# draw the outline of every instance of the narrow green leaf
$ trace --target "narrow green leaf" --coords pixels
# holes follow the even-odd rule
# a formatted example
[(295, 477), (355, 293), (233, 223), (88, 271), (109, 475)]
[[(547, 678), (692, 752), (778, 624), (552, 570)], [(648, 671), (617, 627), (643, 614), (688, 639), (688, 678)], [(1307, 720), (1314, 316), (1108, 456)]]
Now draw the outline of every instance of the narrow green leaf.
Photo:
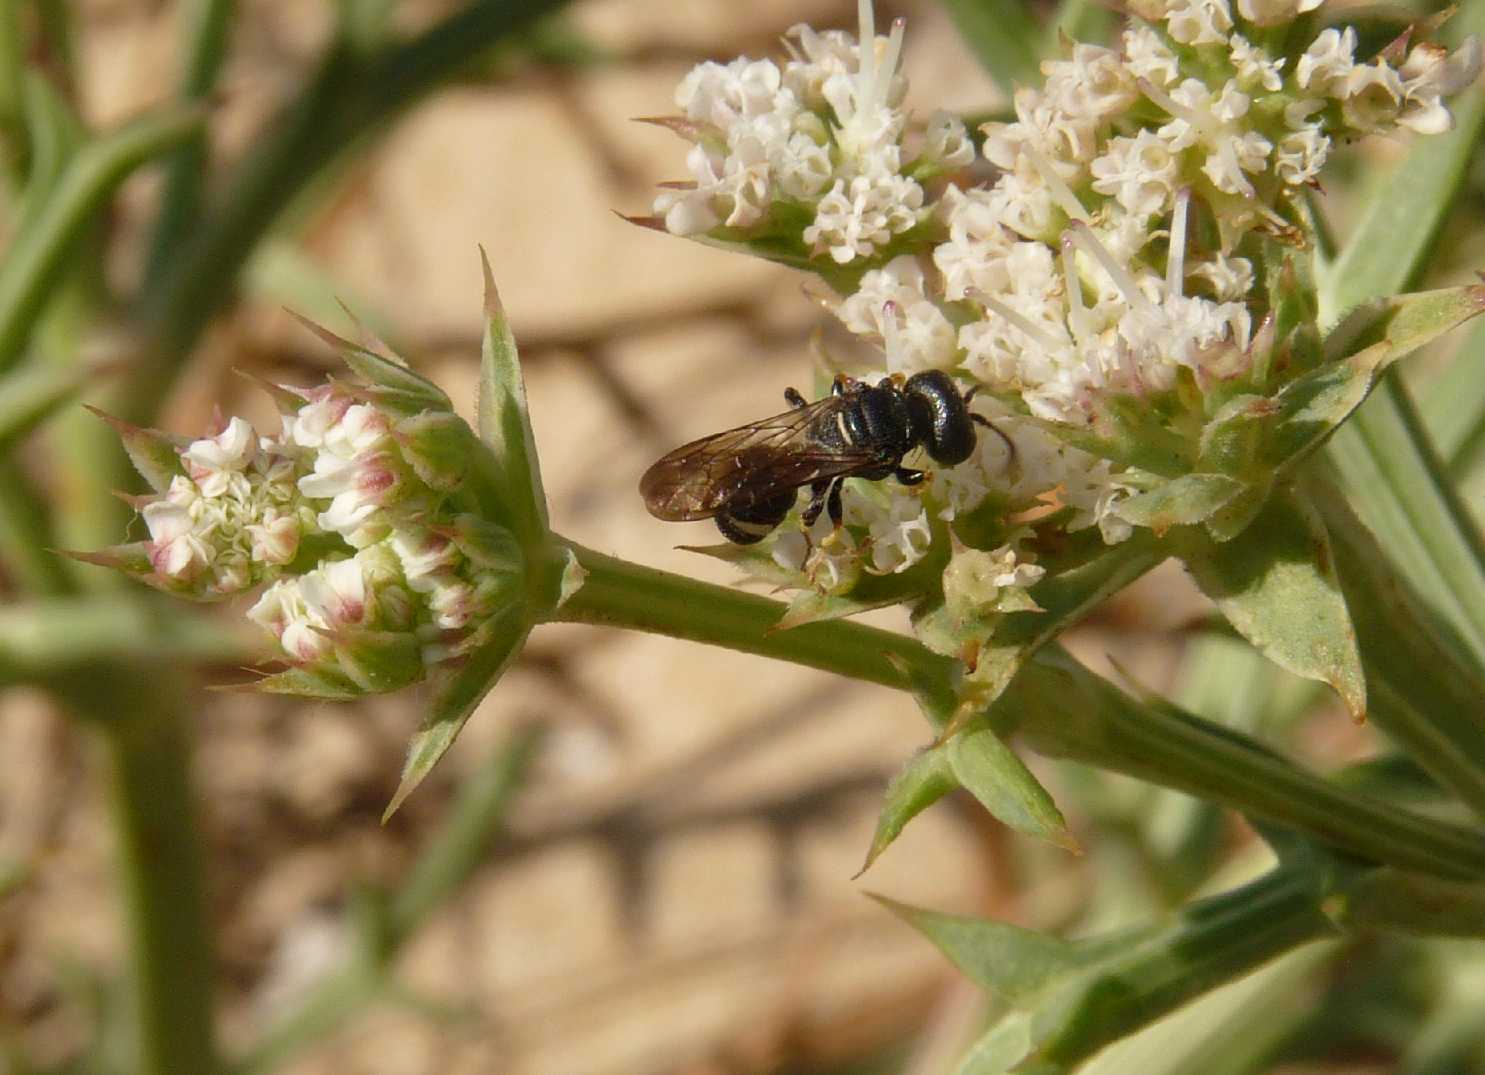
[(377, 403), (400, 414), (414, 417), (428, 411), (453, 413), (452, 401), (436, 384), (414, 371), (399, 357), (380, 354), (366, 346), (344, 338), (327, 328), (300, 315), (293, 314), (299, 322), (333, 349), (370, 390)]
[(206, 116), (200, 106), (168, 107), (84, 146), (66, 165), (44, 203), (37, 208), (35, 219), (19, 234), (0, 267), (0, 370), (10, 369), (23, 352), (33, 326), (65, 265), (72, 244), (131, 171), (180, 145), (203, 128)]
[(1372, 720), (1400, 747), (1480, 816), (1485, 818), (1485, 739), (1481, 730), (1481, 699), (1485, 697), (1485, 679), (1447, 623), (1436, 617), (1411, 588), (1337, 489), (1320, 485), (1311, 500), (1324, 514), (1339, 577), (1367, 671)]
[(1183, 559), (1197, 582), (1239, 632), (1278, 665), (1298, 675), (1331, 684), (1353, 716), (1361, 719), (1366, 709), (1365, 681), (1351, 621), (1336, 575), (1328, 535), (1322, 520), (1301, 493), (1288, 491), (1276, 493), (1244, 533), (1218, 547), (1192, 541)]
[(461, 668), (437, 681), (428, 716), (411, 741), (399, 785), (383, 815), (383, 822), (391, 817), (449, 748), (475, 708), (518, 655), (531, 627), (516, 610), (511, 610), (486, 623), (481, 629), (482, 637)]
[(1132, 524), (1150, 529), (1158, 537), (1174, 526), (1199, 524), (1227, 505), (1246, 489), (1242, 482), (1225, 474), (1193, 473), (1162, 483), (1150, 491), (1132, 496), (1118, 504), (1115, 514)]
[(991, 815), (1018, 832), (1044, 839), (1070, 851), (1078, 851), (1078, 846), (1051, 796), (1014, 752), (986, 725), (980, 723), (969, 727), (945, 741), (950, 770), (957, 782), (972, 793)]
[(1454, 476), (1461, 476), (1478, 459), (1481, 447), (1485, 447), (1485, 322), (1479, 322), (1471, 331), (1455, 358), (1428, 388), (1420, 402), (1420, 413), (1438, 451)]
[(942, 0), (944, 5), (962, 37), (986, 70), (1008, 96), (1019, 86), (1035, 86), (1041, 81), (1040, 66), (1043, 32), (1028, 13), (1028, 6), (1021, 0)]
[(916, 754), (888, 785), (871, 844), (858, 876), (868, 870), (880, 855), (897, 837), (909, 821), (959, 785), (950, 765), (945, 743), (939, 744)]
[(108, 424), (119, 437), (127, 455), (138, 473), (156, 493), (167, 492), (174, 477), (185, 473), (179, 453), (190, 444), (188, 439), (159, 431), (135, 426), (95, 408), (85, 405), (87, 410)]
[(878, 895), (871, 896), (926, 937), (978, 985), (1017, 1005), (1031, 1004), (1059, 981), (1084, 970), (1073, 943), (1053, 936), (998, 921), (946, 914), (907, 905)]
[(102, 366), (95, 364), (61, 368), (48, 364), (32, 364), (0, 377), (0, 455), (5, 455), (21, 440), (63, 406), (74, 399), (87, 386), (116, 367)]
[(363, 697), (367, 692), (350, 678), (328, 669), (313, 669), (294, 667), (261, 678), (240, 688), (221, 688), (229, 692), (247, 692), (276, 694), (332, 701), (349, 701)]
[[(1381, 390), (1332, 441), (1329, 452), (1363, 518), (1373, 528), (1416, 591), (1445, 613), (1470, 642), (1475, 663), (1485, 667), (1485, 553), (1478, 542), (1478, 528), (1450, 485), (1407, 392), (1395, 375), (1388, 375)], [(1485, 86), (1477, 86), (1450, 102), (1456, 126), (1449, 134), (1419, 139), (1409, 154), (1372, 193), (1363, 208), (1360, 225), (1321, 282), (1321, 317), (1326, 320), (1364, 302), (1402, 290), (1424, 275), (1449, 208), (1463, 184), (1485, 128)], [(1485, 4), (1466, 4), (1444, 29), (1455, 39), (1485, 34)]]
[(1485, 284), (1397, 296), (1367, 304), (1324, 340), (1329, 362), (1288, 384), (1274, 399), (1276, 410), (1274, 432), (1267, 447), (1268, 460), (1274, 467), (1289, 468), (1318, 446), (1370, 395), (1379, 374), (1393, 363), (1485, 311)]
[(495, 477), (505, 506), (514, 516), (505, 521), (528, 548), (545, 542), (549, 527), (546, 502), (532, 430), (530, 424), (517, 345), (497, 290), (488, 258), (481, 248), (485, 287), (486, 324), (483, 339), (478, 407), (479, 435), (495, 459)]

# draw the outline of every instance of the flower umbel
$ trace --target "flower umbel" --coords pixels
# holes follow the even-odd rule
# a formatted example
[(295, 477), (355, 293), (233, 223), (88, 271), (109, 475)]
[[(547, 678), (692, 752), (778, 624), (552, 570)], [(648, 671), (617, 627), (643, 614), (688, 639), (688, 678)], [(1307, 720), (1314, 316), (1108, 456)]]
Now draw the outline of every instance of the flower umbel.
[[(690, 140), (693, 182), (671, 185), (654, 204), (666, 228), (814, 271), (839, 294), (830, 304), (845, 327), (872, 346), (872, 357), (843, 364), (862, 381), (935, 369), (951, 372), (993, 427), (963, 464), (933, 469), (922, 485), (852, 480), (844, 485), (842, 529), (782, 527), (750, 551), (720, 550), (755, 575), (796, 590), (813, 615), (837, 615), (898, 601), (910, 605), (924, 639), (956, 655), (994, 631), (994, 616), (1037, 610), (1028, 592), (1060, 566), (1090, 557), (1085, 531), (1109, 546), (1175, 525), (1204, 525), (1218, 541), (1230, 540), (1260, 512), (1276, 478), (1324, 439), (1296, 432), (1309, 378), (1336, 378), (1345, 359), (1322, 350), (1308, 253), (1315, 234), (1309, 195), (1335, 144), (1373, 133), (1438, 132), (1451, 126), (1446, 100), (1478, 76), (1482, 60), (1475, 39), (1447, 52), (1414, 26), (1374, 56), (1359, 55), (1356, 31), (1328, 23), (1324, 0), (1139, 0), (1117, 47), (1065, 42), (1060, 57), (1043, 63), (1044, 83), (1014, 92), (1014, 119), (985, 125), (978, 155), (961, 122), (939, 111), (917, 122), (904, 106), (909, 87), (898, 69), (905, 29), (900, 20), (878, 38), (869, 0), (860, 0), (859, 36), (798, 26), (787, 33), (785, 61), (744, 59), (694, 68), (675, 95), (684, 116), (658, 121)], [(1348, 365), (1344, 376), (1372, 377), (1372, 366)], [(972, 602), (995, 614), (983, 621), (965, 611)]]
[(292, 670), (260, 681), (260, 688), (343, 697), (401, 687), (466, 654), (482, 624), (511, 602), (522, 572), (522, 554), (507, 532), (471, 513), (461, 485), (470, 455), (481, 447), (438, 389), (395, 361), (356, 351), (357, 379), (305, 389), (269, 385), (283, 415), (277, 436), (261, 436), (242, 418), (232, 418), (211, 436), (187, 443), (115, 422), (139, 468), (157, 491), (135, 502), (149, 531), (149, 539), (83, 557), (115, 566), (164, 591), (199, 600), (217, 600), (266, 586), (246, 615), (275, 638)]

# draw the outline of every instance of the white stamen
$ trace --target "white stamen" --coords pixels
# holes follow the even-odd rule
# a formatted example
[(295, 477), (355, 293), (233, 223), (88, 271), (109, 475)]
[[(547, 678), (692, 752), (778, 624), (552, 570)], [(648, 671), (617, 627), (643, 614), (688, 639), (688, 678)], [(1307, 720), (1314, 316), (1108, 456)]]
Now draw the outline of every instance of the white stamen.
[(1069, 236), (1063, 236), (1061, 243), (1060, 260), (1069, 312), (1067, 320), (1077, 344), (1081, 347), (1092, 334), (1088, 316), (1088, 309), (1084, 302), (1081, 283), (1074, 260), (1074, 247)]
[(858, 21), (859, 29), (858, 52), (859, 56), (858, 71), (858, 86), (855, 105), (857, 114), (866, 112), (873, 89), (876, 75), (875, 36), (873, 7), (872, 0), (858, 0)]
[(1191, 195), (1189, 188), (1184, 187), (1177, 192), (1169, 237), (1166, 286), (1168, 294), (1173, 297), (1180, 297), (1183, 292), (1184, 269), (1188, 209)]
[(1034, 342), (1049, 350), (1061, 350), (1065, 344), (1018, 312), (1004, 303), (988, 295), (979, 294), (979, 301), (989, 310), (1004, 318)]
[(1058, 205), (1070, 219), (1087, 222), (1089, 218), (1086, 210), (1062, 178), (1045, 158), (1032, 146), (1027, 142), (1022, 142), (1018, 148), (1029, 159), (1051, 192)]
[(1079, 220), (1070, 225), (1067, 233), (1078, 248), (1098, 262), (1115, 284), (1131, 307), (1146, 315), (1155, 315), (1156, 309), (1140, 289), (1137, 282), (1124, 267), (1117, 262), (1087, 225)]
[(1138, 78), (1137, 84), (1143, 94), (1173, 117), (1181, 119), (1209, 135), (1213, 134), (1214, 126), (1205, 115), (1187, 108), (1174, 100), (1170, 95), (1144, 78)]

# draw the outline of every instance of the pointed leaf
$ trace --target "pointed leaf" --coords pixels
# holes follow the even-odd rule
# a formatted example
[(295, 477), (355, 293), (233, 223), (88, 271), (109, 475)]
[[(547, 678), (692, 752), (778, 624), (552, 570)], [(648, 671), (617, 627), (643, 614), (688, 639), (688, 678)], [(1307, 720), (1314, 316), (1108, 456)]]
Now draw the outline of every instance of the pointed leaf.
[(342, 337), (325, 327), (297, 314), (292, 314), (296, 319), (338, 353), (356, 375), (369, 386), (378, 403), (401, 413), (411, 415), (430, 410), (452, 413), (454, 407), (448, 396), (430, 380), (415, 372), (400, 358), (381, 355)]
[(174, 477), (185, 474), (179, 453), (191, 443), (188, 439), (133, 425), (88, 405), (83, 405), (92, 413), (107, 423), (120, 438), (127, 455), (137, 471), (156, 493), (167, 492)]
[(788, 604), (788, 608), (770, 631), (786, 630), (810, 623), (852, 616), (860, 613), (901, 603), (904, 599), (901, 594), (885, 593), (870, 600), (864, 600), (845, 595), (822, 593), (810, 589), (797, 592)]
[(509, 523), (527, 548), (544, 541), (549, 526), (546, 501), (528, 410), (517, 345), (497, 290), (488, 258), (481, 248), (485, 287), (485, 329), (483, 335), (478, 409), (479, 435), (494, 457), (495, 476), (505, 508), (513, 514)]
[(871, 844), (858, 876), (870, 868), (883, 851), (894, 841), (909, 821), (946, 794), (960, 786), (952, 771), (945, 745), (938, 745), (927, 749), (914, 756), (888, 785)]
[(1371, 303), (1348, 316), (1324, 341), (1329, 361), (1285, 386), (1274, 399), (1277, 409), (1273, 434), (1265, 454), (1271, 466), (1288, 469), (1318, 447), (1369, 396), (1379, 376), (1389, 365), (1485, 310), (1485, 284), (1401, 296)]
[(907, 905), (878, 895), (872, 897), (925, 936), (978, 985), (1019, 1006), (1030, 1004), (1060, 981), (1083, 970), (1072, 943), (1059, 938), (1001, 922), (941, 913)]
[(1206, 473), (1192, 473), (1163, 483), (1150, 491), (1132, 496), (1118, 504), (1115, 511), (1118, 516), (1134, 525), (1150, 528), (1158, 538), (1173, 526), (1192, 525), (1202, 522), (1227, 505), (1245, 490), (1243, 483), (1224, 474)]
[(281, 672), (266, 676), (242, 687), (228, 689), (259, 693), (279, 694), (333, 701), (347, 701), (363, 697), (367, 692), (340, 672), (325, 668), (292, 667)]
[(985, 724), (979, 723), (948, 739), (944, 745), (953, 776), (996, 818), (1016, 831), (1047, 840), (1067, 850), (1078, 851), (1078, 845), (1067, 829), (1065, 821), (1050, 795), (1015, 753)]
[(425, 777), (450, 746), (475, 708), (517, 656), (531, 627), (516, 610), (511, 610), (487, 623), (481, 630), (480, 645), (471, 653), (463, 666), (438, 680), (428, 716), (410, 744), (399, 785), (383, 815), (386, 821)]
[(463, 419), (450, 412), (428, 410), (406, 417), (397, 423), (394, 433), (403, 450), (403, 455), (418, 477), (434, 489), (447, 492), (457, 488), (465, 477), (478, 445), (473, 433)]
[(1290, 490), (1272, 496), (1264, 510), (1244, 532), (1220, 547), (1192, 541), (1183, 559), (1200, 587), (1217, 605), (1232, 625), (1276, 664), (1300, 676), (1331, 684), (1356, 719), (1365, 716), (1366, 688), (1354, 630), (1334, 569), (1329, 538), (1323, 522), (1303, 494)]

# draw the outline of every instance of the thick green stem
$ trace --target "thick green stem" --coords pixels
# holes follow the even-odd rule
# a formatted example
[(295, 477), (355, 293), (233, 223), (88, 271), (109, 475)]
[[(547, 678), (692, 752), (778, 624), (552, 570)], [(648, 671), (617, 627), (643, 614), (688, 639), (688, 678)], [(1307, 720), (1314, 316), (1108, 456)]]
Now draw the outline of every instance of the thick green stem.
[(951, 685), (958, 663), (933, 653), (909, 637), (843, 620), (812, 623), (782, 631), (773, 630), (785, 609), (779, 602), (616, 559), (579, 546), (571, 546), (588, 575), (581, 588), (555, 614), (561, 620), (622, 627), (702, 642), (818, 668), (900, 690), (913, 690), (915, 682), (933, 684), (940, 694), (936, 701), (952, 710)]
[[(1447, 877), (1485, 878), (1485, 834), (1434, 820), (1341, 789), (1283, 759), (1251, 739), (1168, 706), (1143, 705), (1051, 647), (1023, 668), (990, 713), (1003, 727), (1023, 733), (1037, 750), (1133, 775), (1156, 784), (1188, 792), (1307, 833), (1322, 842), (1370, 860)], [(952, 709), (957, 662), (933, 653), (911, 638), (845, 621), (819, 622), (781, 632), (770, 630), (786, 607), (776, 601), (629, 563), (573, 545), (588, 579), (556, 615), (559, 620), (623, 627), (698, 641), (802, 664), (889, 687), (927, 694), (937, 708)]]
[(78, 709), (98, 726), (107, 745), (112, 770), (114, 826), (119, 844), (119, 873), (128, 913), (137, 1038), (131, 1070), (139, 1075), (209, 1075), (218, 1068), (213, 1035), (212, 986), (213, 965), (203, 886), (203, 861), (190, 784), (190, 740), (181, 684), (169, 676), (144, 677), (122, 666), (96, 670), (89, 684), (77, 676), (70, 692)]
[(1326, 844), (1367, 860), (1450, 878), (1485, 878), (1485, 833), (1432, 819), (1344, 789), (1297, 766), (1248, 737), (1199, 719), (1170, 704), (1142, 705), (1053, 646), (1042, 651), (1014, 681), (990, 712), (1006, 732), (1020, 733), (1036, 751), (1109, 769), (1223, 804), (1252, 816), (1298, 830)]

